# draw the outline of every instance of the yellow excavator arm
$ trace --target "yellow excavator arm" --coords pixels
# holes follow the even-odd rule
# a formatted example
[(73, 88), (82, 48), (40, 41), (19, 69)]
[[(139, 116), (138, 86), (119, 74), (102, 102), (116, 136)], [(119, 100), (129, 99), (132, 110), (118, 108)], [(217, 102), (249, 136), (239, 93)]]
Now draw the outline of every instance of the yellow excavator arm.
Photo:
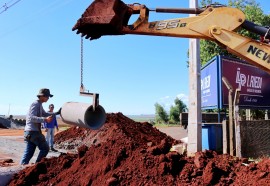
[[(173, 9), (159, 8), (152, 10), (143, 5), (137, 4), (128, 5), (119, 0), (95, 0), (86, 10), (73, 28), (73, 30), (77, 30), (77, 34), (81, 34), (87, 38), (96, 39), (104, 35), (115, 35), (132, 34), (147, 35), (192, 38), (211, 40), (226, 48), (230, 52), (258, 67), (270, 73), (270, 46), (266, 42), (270, 37), (269, 29), (265, 27), (259, 26), (246, 20), (243, 12), (238, 9), (229, 7), (219, 6), (208, 7), (200, 9)], [(186, 18), (178, 18), (166, 20), (150, 22), (148, 20), (150, 11), (169, 13), (180, 13), (197, 14), (199, 15)], [(241, 27), (255, 33), (256, 33), (265, 39), (262, 41), (258, 41), (242, 36), (235, 31)], [(128, 22), (132, 14), (139, 14), (138, 18), (133, 24), (129, 25)]]

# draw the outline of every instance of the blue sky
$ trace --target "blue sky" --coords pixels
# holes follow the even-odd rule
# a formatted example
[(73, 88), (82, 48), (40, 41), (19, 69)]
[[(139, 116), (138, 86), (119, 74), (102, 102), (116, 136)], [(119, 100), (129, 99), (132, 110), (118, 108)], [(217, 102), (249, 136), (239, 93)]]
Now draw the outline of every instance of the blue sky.
[[(45, 87), (50, 89), (54, 97), (43, 105), (46, 110), (50, 103), (54, 103), (57, 109), (65, 103), (70, 101), (92, 103), (92, 98), (79, 96), (80, 81), (80, 36), (70, 30), (92, 1), (80, 0), (41, 0), (29, 1), (21, 0), (16, 4), (0, 14), (0, 21), (1, 25), (0, 34), (0, 114), (6, 115), (11, 114), (15, 115), (26, 114), (30, 104), (35, 100), (39, 89)], [(123, 36), (105, 36), (95, 41), (84, 40), (84, 86), (91, 92), (100, 93), (100, 103), (107, 112), (121, 112), (126, 115), (139, 114), (155, 114), (154, 104), (159, 103), (169, 109), (177, 95), (188, 105), (188, 73), (187, 62), (188, 39), (165, 37), (129, 35)], [(129, 0), (124, 0), (125, 4), (138, 3), (144, 4), (151, 8), (161, 7), (174, 8), (188, 8), (189, 0), (172, 0), (166, 1), (144, 0), (135, 1)], [(150, 13), (150, 21), (161, 20), (180, 17), (188, 17), (188, 15), (176, 14), (166, 14)], [(0, 12), (4, 9), (3, 4), (11, 2), (16, 2), (16, 0), (0, 0)], [(269, 0), (256, 0), (263, 7), (269, 7)], [(270, 10), (264, 9), (265, 13), (269, 14)], [(227, 4), (227, 0), (218, 1)]]

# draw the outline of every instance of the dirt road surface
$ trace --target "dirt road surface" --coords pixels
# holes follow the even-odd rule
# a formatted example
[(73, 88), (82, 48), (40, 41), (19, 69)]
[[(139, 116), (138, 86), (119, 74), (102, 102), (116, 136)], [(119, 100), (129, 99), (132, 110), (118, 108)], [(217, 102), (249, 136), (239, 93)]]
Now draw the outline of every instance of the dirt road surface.
[[(24, 168), (25, 167), (19, 164), (19, 163), (25, 148), (25, 144), (23, 140), (23, 130), (15, 129), (0, 129), (0, 145), (1, 143), (0, 150), (0, 186), (5, 186), (8, 181), (9, 180), (10, 180), (13, 174)], [(39, 152), (38, 148), (30, 162), (30, 165), (35, 162), (36, 159)], [(61, 152), (48, 152), (50, 153), (46, 156), (48, 157), (59, 156)], [(12, 159), (13, 163), (2, 163), (10, 159)]]
[(182, 138), (186, 138), (188, 134), (187, 135), (187, 130), (181, 127), (159, 127), (158, 129), (162, 132), (167, 134), (167, 135), (172, 137), (173, 138), (177, 140), (181, 140)]

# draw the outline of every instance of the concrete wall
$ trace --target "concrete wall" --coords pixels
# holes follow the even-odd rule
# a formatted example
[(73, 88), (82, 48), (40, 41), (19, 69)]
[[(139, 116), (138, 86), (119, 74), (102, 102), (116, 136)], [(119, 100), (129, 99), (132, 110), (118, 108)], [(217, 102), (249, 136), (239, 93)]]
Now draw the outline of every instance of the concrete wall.
[[(218, 113), (202, 113), (202, 123), (217, 123), (218, 121)], [(184, 126), (188, 124), (188, 113), (184, 112), (186, 113), (180, 113), (180, 125), (183, 125)], [(222, 122), (226, 117), (227, 116), (223, 113), (221, 114), (220, 115), (220, 122)]]

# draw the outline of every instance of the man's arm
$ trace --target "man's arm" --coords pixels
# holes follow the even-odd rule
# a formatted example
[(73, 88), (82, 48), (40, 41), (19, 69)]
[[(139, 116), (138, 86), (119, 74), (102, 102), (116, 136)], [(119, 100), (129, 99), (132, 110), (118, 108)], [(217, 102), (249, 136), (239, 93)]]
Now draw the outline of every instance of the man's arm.
[(40, 106), (41, 106), (38, 102), (34, 102), (30, 107), (29, 113), (28, 113), (30, 121), (34, 123), (40, 123), (45, 122), (45, 117), (40, 117), (43, 115), (39, 115)]
[(30, 121), (34, 123), (39, 123), (48, 122), (48, 123), (52, 121), (53, 117), (49, 114), (42, 115), (43, 113), (42, 114), (43, 110), (45, 112), (41, 104), (37, 102), (34, 102), (30, 107), (29, 113), (28, 113)]

